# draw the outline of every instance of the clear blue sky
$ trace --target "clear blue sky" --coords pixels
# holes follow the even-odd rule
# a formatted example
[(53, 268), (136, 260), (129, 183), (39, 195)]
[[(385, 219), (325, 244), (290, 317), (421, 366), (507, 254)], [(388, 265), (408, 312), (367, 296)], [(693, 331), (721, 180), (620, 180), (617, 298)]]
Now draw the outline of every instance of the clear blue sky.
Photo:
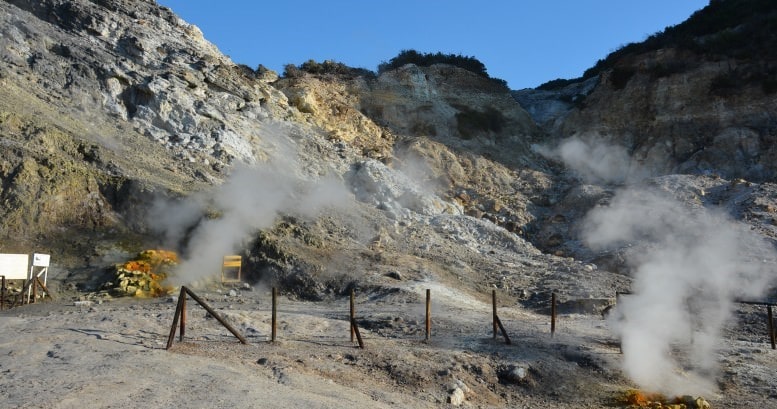
[(298, 65), (310, 59), (317, 61), (332, 60), (351, 66), (376, 71), (379, 64), (396, 56), (401, 50), (412, 49), (424, 53), (458, 54), (476, 58), (485, 65), (490, 76), (506, 80), (511, 89), (532, 88), (555, 78), (577, 78), (600, 59), (625, 44), (642, 41), (649, 35), (681, 22), (708, 4), (708, 0), (498, 0), (491, 1), (437, 0), (350, 0), (270, 0), (157, 0), (188, 22), (197, 25), (207, 38), (234, 61), (255, 68), (260, 64), (281, 73), (286, 64)]

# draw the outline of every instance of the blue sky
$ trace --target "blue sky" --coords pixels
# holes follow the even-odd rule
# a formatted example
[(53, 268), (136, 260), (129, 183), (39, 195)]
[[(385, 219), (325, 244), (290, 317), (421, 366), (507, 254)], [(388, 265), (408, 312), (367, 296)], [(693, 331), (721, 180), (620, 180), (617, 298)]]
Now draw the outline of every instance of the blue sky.
[(499, 0), (492, 1), (434, 0), (365, 0), (293, 1), (228, 0), (216, 1), (196, 0), (157, 0), (188, 22), (197, 25), (207, 38), (234, 61), (255, 68), (260, 64), (281, 73), (286, 64), (298, 65), (310, 59), (318, 61), (333, 60), (347, 65), (376, 71), (379, 64), (396, 56), (401, 50), (412, 49), (425, 53), (458, 54), (477, 58), (485, 65), (490, 76), (506, 80), (511, 89), (532, 88), (555, 78), (577, 78), (600, 59), (625, 44), (642, 41), (649, 35), (681, 22), (708, 4), (708, 0)]

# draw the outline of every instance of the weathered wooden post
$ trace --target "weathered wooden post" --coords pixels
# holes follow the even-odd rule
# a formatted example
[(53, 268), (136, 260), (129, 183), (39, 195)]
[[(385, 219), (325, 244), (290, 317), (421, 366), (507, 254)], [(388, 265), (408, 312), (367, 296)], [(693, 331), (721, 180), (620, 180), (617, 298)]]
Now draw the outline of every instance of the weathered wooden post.
[(174, 339), (176, 328), (178, 325), (178, 321), (180, 318), (181, 311), (183, 306), (183, 300), (186, 296), (186, 290), (184, 286), (182, 286), (179, 295), (179, 297), (175, 312), (173, 321), (169, 335), (168, 340), (166, 347), (169, 350), (172, 346)]
[[(186, 287), (182, 287), (182, 291), (184, 291), (194, 300), (203, 307), (203, 308), (229, 331), (243, 344), (247, 344), (246, 339), (234, 328), (219, 314), (212, 308), (203, 300), (193, 292)], [(173, 325), (173, 331), (175, 331), (175, 325)]]
[(496, 340), (497, 336), (497, 326), (498, 328), (497, 319), (497, 306), (496, 289), (492, 290), (492, 319), (493, 335), (493, 339)]
[[(354, 290), (355, 289), (351, 288), (350, 293), (350, 312), (349, 316), (350, 318), (350, 322), (355, 322), (355, 297)], [(352, 344), (354, 341), (355, 332), (354, 325), (350, 325), (350, 340)]]
[[(177, 328), (179, 319), (184, 319), (183, 317), (187, 294), (195, 301), (199, 304), (213, 317), (235, 336), (243, 344), (247, 344), (247, 340), (228, 323), (214, 310), (203, 300), (186, 287), (182, 286), (167, 343), (166, 349), (170, 349), (172, 346)], [(183, 338), (184, 326), (182, 321), (181, 326), (181, 341)]]
[(504, 338), (505, 338), (505, 342), (507, 345), (511, 345), (511, 341), (501, 321), (497, 315), (496, 320), (498, 326), (502, 333)]
[(271, 330), (271, 342), (275, 342), (277, 333), (277, 290), (274, 286), (272, 289), (272, 307)]
[(352, 330), (354, 331), (358, 342), (359, 348), (364, 349), (365, 347), (356, 321), (353, 317), (350, 321)]
[(0, 310), (4, 309), (5, 302), (6, 286), (6, 280), (5, 275), (1, 275), (3, 276), (0, 276), (2, 280), (2, 284), (0, 288)]
[(40, 277), (35, 277), (36, 282), (44, 292), (43, 297), (48, 296), (53, 301), (53, 297), (51, 293), (46, 286), (41, 280)]
[(775, 332), (773, 317), (772, 306), (768, 304), (767, 309), (768, 326), (767, 324), (772, 350), (776, 349), (776, 345)]
[(552, 291), (551, 300), (551, 336), (553, 337), (555, 333), (556, 327), (556, 293)]
[(425, 340), (429, 341), (431, 334), (431, 300), (430, 289), (426, 289), (426, 310), (425, 329), (426, 331)]
[(179, 341), (182, 343), (185, 335), (186, 317), (186, 294), (184, 290), (181, 294), (181, 298), (178, 300), (181, 305), (181, 316)]

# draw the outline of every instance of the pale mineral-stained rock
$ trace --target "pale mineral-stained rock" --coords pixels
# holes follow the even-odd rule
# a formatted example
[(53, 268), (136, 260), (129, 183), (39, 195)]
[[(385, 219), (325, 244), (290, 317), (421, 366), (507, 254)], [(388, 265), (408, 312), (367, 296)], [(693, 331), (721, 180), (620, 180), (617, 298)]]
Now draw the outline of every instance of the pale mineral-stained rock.
[(463, 214), (461, 208), (454, 203), (446, 202), (430, 192), (425, 192), (404, 174), (392, 171), (380, 162), (369, 160), (360, 163), (349, 179), (353, 190), (358, 200), (369, 203), (389, 209), (394, 208), (405, 208), (424, 215), (435, 215), (444, 213), (455, 214)]
[[(617, 68), (622, 72), (634, 72), (623, 85), (614, 81), (613, 70), (608, 70), (600, 76), (595, 87), (581, 102), (560, 120), (548, 123), (546, 130), (559, 140), (576, 134), (608, 144), (620, 145), (632, 152), (632, 156), (647, 170), (656, 175), (677, 172), (703, 174), (718, 174), (725, 178), (741, 177), (752, 180), (771, 180), (777, 175), (773, 117), (777, 100), (777, 93), (765, 93), (758, 81), (742, 84), (733, 95), (715, 94), (715, 81), (735, 71), (759, 70), (746, 61), (707, 59), (701, 56), (670, 48), (666, 48), (632, 57)], [(656, 78), (656, 71), (669, 66), (684, 67)], [(531, 111), (537, 111), (540, 117), (554, 114), (540, 112), (543, 108), (539, 105), (527, 107)], [(531, 100), (523, 100), (525, 104), (531, 104)]]
[(466, 398), (465, 392), (460, 388), (456, 386), (451, 392), (448, 398), (448, 403), (454, 406), (461, 406), (465, 402)]

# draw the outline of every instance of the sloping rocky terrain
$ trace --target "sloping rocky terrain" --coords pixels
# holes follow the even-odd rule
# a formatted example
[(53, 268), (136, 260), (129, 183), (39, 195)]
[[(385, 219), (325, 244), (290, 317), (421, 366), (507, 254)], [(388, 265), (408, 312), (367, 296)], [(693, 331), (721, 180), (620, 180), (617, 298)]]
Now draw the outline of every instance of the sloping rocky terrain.
[[(52, 253), (51, 288), (64, 299), (110, 300), (111, 269), (149, 247), (179, 251), (182, 262), (174, 282), (208, 292), (229, 291), (218, 283), (222, 255), (236, 253), (244, 257), (243, 273), (249, 287), (275, 286), (300, 309), (310, 302), (337, 302), (352, 288), (391, 311), (366, 318), (367, 330), (390, 337), (419, 331), (392, 307), (422, 302), (423, 288), (434, 287), (464, 322), (460, 329), (482, 335), (469, 311), (480, 311), (496, 289), (511, 319), (527, 319), (544, 330), (552, 293), (557, 293), (561, 312), (580, 320), (574, 329), (604, 345), (570, 352), (579, 338), (572, 337), (546, 350), (536, 331), (520, 332), (537, 363), (549, 358), (549, 365), (532, 373), (540, 387), (522, 398), (528, 387), (509, 375), (511, 362), (485, 357), (495, 353), (492, 345), (474, 347), (472, 362), (422, 369), (425, 359), (463, 360), (422, 350), (404, 365), (386, 363), (387, 379), (402, 383), (422, 373), (402, 394), (436, 387), (428, 402), (446, 402), (452, 371), (465, 370), (467, 384), (485, 384), (469, 398), (474, 405), (491, 406), (556, 401), (601, 404), (636, 378), (605, 355), (616, 345), (600, 319), (618, 292), (641, 288), (652, 265), (647, 256), (675, 260), (665, 249), (680, 246), (694, 257), (676, 261), (703, 265), (716, 280), (679, 278), (677, 287), (728, 305), (734, 297), (773, 299), (777, 204), (774, 163), (775, 95), (769, 85), (771, 56), (756, 59), (742, 53), (691, 51), (667, 40), (661, 47), (614, 57), (593, 74), (555, 89), (515, 91), (454, 65), (407, 65), (376, 74), (354, 71), (275, 73), (234, 64), (203, 37), (199, 30), (151, 0), (0, 1), (0, 253)], [(739, 379), (729, 374), (718, 380), (732, 396), (768, 404), (775, 394), (759, 396), (756, 375), (750, 372)], [(754, 308), (725, 311), (745, 321), (740, 355), (750, 360), (762, 326)], [(770, 22), (737, 14), (734, 25), (687, 34), (700, 44)], [(759, 16), (774, 15), (761, 1), (716, 1), (688, 21), (720, 14), (722, 5), (746, 3), (765, 8)], [(365, 359), (360, 373), (370, 373), (397, 352), (394, 345)], [(575, 377), (556, 389), (550, 377), (564, 372), (565, 365), (573, 365)], [(279, 367), (297, 366), (305, 352), (295, 349)], [(169, 304), (153, 302), (165, 310), (152, 325), (162, 328), (170, 317)], [(303, 320), (333, 319), (312, 306)], [(739, 327), (730, 323), (710, 328), (733, 337)], [(593, 391), (573, 400), (567, 393), (584, 384)], [(314, 365), (310, 372), (332, 379), (330, 367)], [(447, 331), (457, 329), (455, 313), (442, 320)], [(332, 353), (328, 357), (359, 367), (358, 360)], [(715, 264), (743, 276), (718, 275)], [(725, 264), (743, 253), (748, 259), (736, 265)], [(257, 297), (235, 298), (241, 303), (261, 303)], [(442, 354), (467, 346), (444, 344)], [(714, 241), (712, 249), (694, 244)]]

